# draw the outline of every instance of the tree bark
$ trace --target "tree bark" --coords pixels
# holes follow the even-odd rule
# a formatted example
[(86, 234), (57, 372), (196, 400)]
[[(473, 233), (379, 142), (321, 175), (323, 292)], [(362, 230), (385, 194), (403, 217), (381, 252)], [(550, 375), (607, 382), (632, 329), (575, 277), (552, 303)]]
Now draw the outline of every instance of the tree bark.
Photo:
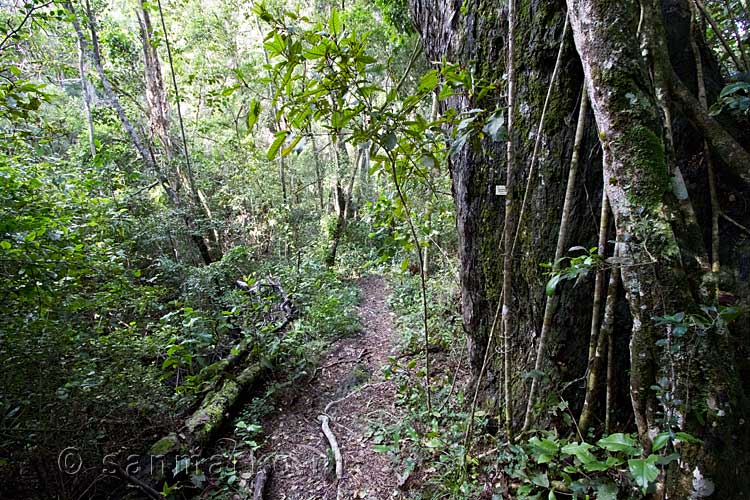
[[(512, 338), (509, 385), (513, 407), (513, 425), (520, 429), (525, 412), (528, 384), (523, 375), (533, 369), (546, 300), (545, 284), (548, 279), (539, 263), (553, 261), (574, 140), (582, 74), (573, 43), (569, 38), (561, 55), (560, 80), (555, 84), (541, 134), (539, 155), (517, 241), (509, 266), (515, 269), (508, 289), (508, 308), (512, 308), (514, 317), (512, 330), (503, 334)], [(506, 199), (495, 195), (495, 185), (508, 185), (506, 143), (484, 140), (480, 149), (467, 146), (449, 160), (458, 231), (463, 320), (468, 334), (470, 361), (476, 375), (481, 368), (503, 281), (501, 247)], [(461, 1), (413, 0), (411, 8), (429, 60), (456, 60), (475, 72), (475, 78), (501, 83), (507, 70), (507, 11), (485, 2), (470, 5), (465, 14), (461, 14)], [(516, 90), (519, 96), (514, 118), (518, 179), (526, 180), (540, 118), (562, 37), (565, 13), (555, 1), (527, 0), (518, 3), (515, 45), (524, 51), (516, 60)], [(551, 319), (543, 368), (550, 382), (581, 376), (573, 370), (586, 364), (587, 340), (578, 332), (587, 331), (591, 283), (575, 287), (561, 286), (567, 296)], [(579, 190), (571, 202), (569, 244), (596, 245), (597, 223), (585, 194)], [(582, 143), (580, 184), (594, 200), (602, 185), (595, 162), (599, 156), (589, 114)], [(451, 98), (442, 105), (462, 110), (481, 108), (488, 110), (507, 106), (504, 90), (479, 101), (462, 96)], [(484, 391), (488, 406), (497, 402), (503, 372), (501, 360), (491, 356)], [(558, 401), (545, 382), (539, 384), (538, 393), (547, 395), (534, 412), (541, 426), (549, 420), (544, 409)], [(512, 194), (513, 210), (519, 213), (525, 182), (518, 182)]]
[[(710, 118), (696, 101), (695, 60), (688, 43), (690, 18), (687, 0), (635, 1), (567, 0), (576, 44), (564, 54), (562, 75), (543, 131), (539, 174), (532, 179), (527, 218), (518, 222), (522, 229), (515, 254), (508, 306), (515, 312), (511, 366), (510, 394), (516, 408), (527, 399), (521, 375), (533, 368), (532, 355), (543, 316), (545, 275), (538, 263), (551, 261), (562, 205), (578, 91), (585, 83), (599, 135), (589, 121), (582, 150), (582, 181), (571, 208), (570, 245), (595, 246), (598, 229), (594, 214), (603, 184), (614, 213), (619, 257), (613, 261), (628, 298), (618, 298), (616, 320), (608, 334), (613, 340), (610, 402), (613, 408), (610, 426), (625, 430), (631, 413), (646, 449), (665, 423), (653, 387), (662, 375), (671, 379), (670, 393), (680, 400), (676, 426), (705, 440), (703, 445), (682, 444), (682, 460), (668, 473), (670, 496), (685, 499), (712, 481), (720, 498), (730, 498), (749, 490), (743, 449), (748, 443), (748, 431), (740, 416), (748, 409), (739, 372), (747, 373), (748, 326), (735, 327), (735, 336), (719, 328), (701, 336), (696, 334), (673, 356), (655, 342), (672, 334), (653, 319), (678, 312), (699, 313), (708, 299), (702, 286), (711, 269), (701, 264), (710, 238), (710, 202), (700, 164), (704, 138), (722, 164), (717, 176), (719, 188), (732, 194), (720, 200), (746, 218), (747, 185), (746, 132), (728, 129), (726, 117)], [(451, 172), (458, 230), (463, 314), (473, 369), (479, 371), (503, 282), (502, 266), (497, 254), (504, 220), (502, 199), (494, 195), (494, 186), (508, 182), (503, 176), (503, 145), (486, 140), (478, 147), (466, 146), (451, 158)], [(474, 72), (474, 79), (500, 83), (508, 70), (505, 60), (506, 11), (486, 2), (464, 4), (457, 0), (411, 0), (411, 9), (429, 60), (455, 60)], [(519, 110), (514, 114), (520, 177), (527, 175), (539, 114), (552, 71), (565, 13), (562, 4), (553, 0), (519, 0), (517, 46), (524, 47), (524, 59), (516, 62)], [(543, 370), (550, 384), (539, 392), (549, 397), (539, 402), (540, 422), (560, 425), (543, 412), (557, 399), (555, 388), (584, 374), (588, 349), (587, 339), (579, 332), (590, 330), (591, 279), (576, 285), (559, 286), (560, 308), (553, 320)], [(750, 293), (748, 253), (750, 245), (729, 226), (722, 234), (722, 287), (746, 300)], [(452, 97), (444, 104), (459, 110), (505, 107), (505, 96), (495, 95), (479, 100), (463, 96)], [(723, 82), (704, 40), (699, 40), (708, 92), (714, 99)], [(646, 49), (666, 52), (676, 75), (646, 64), (640, 41), (647, 40)], [(496, 402), (502, 374), (496, 358), (487, 369), (486, 404)], [(665, 11), (670, 23), (642, 37), (640, 23), (662, 20)], [(579, 410), (585, 393), (568, 389), (561, 396)], [(681, 202), (692, 202), (698, 227), (685, 218)], [(673, 192), (673, 174), (685, 176), (678, 193)], [(673, 134), (673, 153), (666, 150), (669, 134)], [(663, 95), (657, 101), (655, 81)]]
[[(577, 49), (580, 55), (604, 153), (604, 175), (607, 192), (615, 218), (622, 278), (633, 319), (630, 344), (630, 390), (635, 419), (644, 448), (649, 451), (652, 438), (668, 424), (657, 419), (655, 394), (651, 389), (659, 375), (668, 375), (673, 370), (669, 389), (683, 404), (674, 409), (679, 427), (704, 439), (705, 445), (684, 445), (680, 465), (674, 468), (668, 491), (677, 497), (693, 495), (699, 490), (692, 480), (699, 476), (713, 482), (722, 471), (717, 465), (724, 458), (709, 450), (728, 437), (727, 428), (736, 425), (738, 407), (735, 388), (741, 385), (731, 360), (733, 356), (725, 339), (728, 332), (715, 329), (709, 333), (714, 339), (692, 347), (685, 346), (673, 357), (655, 348), (657, 339), (670, 335), (669, 329), (657, 326), (653, 318), (681, 311), (689, 313), (699, 311), (701, 295), (691, 288), (670, 218), (676, 211), (674, 199), (667, 196), (670, 181), (657, 102), (649, 75), (641, 62), (640, 48), (632, 43), (639, 23), (637, 3), (588, 0), (569, 0), (568, 4)], [(698, 275), (693, 281), (702, 282)]]
[[(89, 148), (92, 158), (96, 156), (96, 148), (92, 112), (93, 90), (86, 76), (86, 62), (88, 51), (87, 43), (80, 28), (80, 25), (76, 18), (74, 25), (76, 30), (77, 38), (77, 44), (79, 55), (79, 64), (78, 66), (84, 104), (84, 111), (86, 119)], [(68, 1), (63, 5), (71, 12), (73, 12), (72, 4)]]

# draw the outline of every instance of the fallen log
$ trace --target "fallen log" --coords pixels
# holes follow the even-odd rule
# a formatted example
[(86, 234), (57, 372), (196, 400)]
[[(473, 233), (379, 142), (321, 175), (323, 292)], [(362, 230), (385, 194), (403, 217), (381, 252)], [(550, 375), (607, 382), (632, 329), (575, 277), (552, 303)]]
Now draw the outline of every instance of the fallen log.
[[(248, 361), (252, 345), (251, 341), (243, 340), (235, 351), (224, 359), (204, 369), (204, 381), (215, 380), (209, 386), (198, 408), (185, 421), (184, 427), (178, 432), (173, 432), (156, 441), (150, 448), (141, 468), (142, 475), (137, 478), (143, 485), (158, 484), (168, 479), (172, 479), (172, 467), (176, 461), (176, 457), (198, 455), (212, 443), (220, 429), (224, 427), (245, 393), (258, 384), (275, 363), (277, 357), (261, 360), (256, 360), (236, 374), (232, 373), (235, 368)], [(284, 315), (283, 321), (271, 331), (275, 334), (284, 329), (295, 317), (295, 310), (291, 300), (281, 286), (280, 281), (269, 275), (267, 284), (256, 284), (256, 287), (248, 287), (242, 282), (237, 281), (236, 286), (243, 291), (252, 293), (262, 286), (274, 289), (284, 301), (276, 308)], [(166, 467), (161, 467), (154, 471), (145, 461), (151, 462), (154, 457), (161, 457)]]
[(261, 364), (253, 364), (244, 369), (234, 378), (225, 378), (224, 382), (216, 389), (211, 391), (207, 394), (198, 410), (186, 420), (185, 425), (190, 436), (190, 444), (195, 447), (203, 448), (208, 444), (215, 433), (223, 424), (227, 415), (236, 404), (244, 390), (257, 382), (265, 371)]

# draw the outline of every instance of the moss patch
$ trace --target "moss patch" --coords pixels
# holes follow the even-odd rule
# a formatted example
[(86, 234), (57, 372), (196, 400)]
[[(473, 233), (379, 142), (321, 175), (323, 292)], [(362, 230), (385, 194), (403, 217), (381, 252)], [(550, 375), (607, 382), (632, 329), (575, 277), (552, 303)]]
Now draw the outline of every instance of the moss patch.
[(631, 185), (626, 191), (632, 203), (647, 209), (655, 208), (661, 204), (664, 193), (670, 189), (670, 177), (665, 159), (663, 143), (652, 130), (641, 125), (636, 125), (626, 130), (622, 137), (618, 140), (621, 150), (631, 151), (626, 163), (631, 170)]
[(154, 444), (149, 450), (149, 454), (155, 456), (161, 456), (170, 453), (178, 451), (180, 447), (180, 442), (178, 438), (175, 433), (170, 433), (170, 434), (161, 439)]

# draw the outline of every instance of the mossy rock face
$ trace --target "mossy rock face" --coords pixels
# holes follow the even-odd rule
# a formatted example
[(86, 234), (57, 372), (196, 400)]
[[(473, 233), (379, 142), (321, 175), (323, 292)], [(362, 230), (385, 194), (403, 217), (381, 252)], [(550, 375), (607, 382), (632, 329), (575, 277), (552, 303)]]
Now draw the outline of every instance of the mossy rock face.
[(170, 453), (178, 452), (181, 448), (181, 444), (179, 439), (175, 433), (171, 433), (158, 441), (150, 448), (149, 453), (150, 455), (157, 456), (166, 455)]

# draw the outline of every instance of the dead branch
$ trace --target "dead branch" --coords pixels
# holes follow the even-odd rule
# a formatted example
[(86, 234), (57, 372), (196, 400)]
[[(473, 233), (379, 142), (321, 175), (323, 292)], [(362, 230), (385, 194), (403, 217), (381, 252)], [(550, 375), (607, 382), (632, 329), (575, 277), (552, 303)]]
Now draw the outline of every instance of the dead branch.
[(160, 500), (163, 498), (160, 493), (148, 484), (140, 479), (129, 474), (117, 463), (115, 466), (117, 476), (139, 488), (146, 496), (154, 500)]
[(376, 387), (384, 384), (388, 382), (381, 382), (373, 384), (365, 384), (356, 389), (344, 396), (338, 399), (332, 401), (327, 404), (324, 410), (324, 414), (328, 414), (331, 407), (345, 400), (354, 395), (359, 393), (368, 388)]
[(730, 217), (725, 213), (721, 211), (721, 216), (726, 220), (734, 225), (749, 235), (750, 235), (750, 229), (749, 229), (738, 222), (734, 219)]
[(319, 372), (321, 372), (326, 369), (343, 364), (350, 363), (357, 363), (366, 355), (364, 354), (369, 354), (366, 348), (363, 348), (357, 357), (352, 359), (344, 359), (340, 360), (324, 365), (316, 367), (311, 377), (308, 382), (308, 384), (314, 380), (315, 380)]

